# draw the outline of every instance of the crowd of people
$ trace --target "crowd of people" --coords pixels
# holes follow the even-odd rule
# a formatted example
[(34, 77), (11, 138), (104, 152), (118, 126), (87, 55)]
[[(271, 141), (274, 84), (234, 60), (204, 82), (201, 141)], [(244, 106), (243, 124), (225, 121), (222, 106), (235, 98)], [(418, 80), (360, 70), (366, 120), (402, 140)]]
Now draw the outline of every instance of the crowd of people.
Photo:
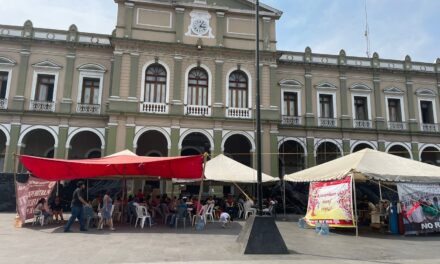
[[(201, 215), (203, 218), (207, 207), (212, 207), (212, 218), (219, 219), (222, 223), (224, 227), (230, 222), (240, 217), (244, 217), (243, 208), (248, 208), (255, 211), (253, 198), (244, 195), (240, 195), (236, 197), (232, 195), (226, 195), (223, 197), (210, 196), (200, 201), (196, 196), (182, 196), (184, 195), (170, 197), (166, 194), (160, 195), (152, 195), (139, 190), (136, 194), (132, 194), (125, 200), (122, 200), (120, 194), (112, 199), (110, 190), (100, 195), (96, 196), (92, 201), (85, 198), (85, 183), (80, 181), (77, 185), (77, 189), (73, 193), (70, 205), (71, 211), (71, 215), (64, 227), (64, 232), (71, 232), (71, 226), (78, 219), (81, 231), (87, 231), (89, 227), (94, 227), (101, 230), (107, 225), (111, 231), (115, 231), (113, 220), (117, 220), (132, 224), (136, 221), (138, 212), (136, 207), (144, 205), (147, 210), (153, 225), (160, 222), (174, 227), (177, 219)], [(63, 205), (59, 196), (56, 196), (49, 206), (45, 199), (41, 199), (34, 208), (34, 215), (43, 215), (45, 219), (51, 219), (55, 218), (56, 224), (60, 221), (64, 221), (63, 210)], [(270, 198), (267, 201), (267, 207), (275, 205), (276, 201)]]

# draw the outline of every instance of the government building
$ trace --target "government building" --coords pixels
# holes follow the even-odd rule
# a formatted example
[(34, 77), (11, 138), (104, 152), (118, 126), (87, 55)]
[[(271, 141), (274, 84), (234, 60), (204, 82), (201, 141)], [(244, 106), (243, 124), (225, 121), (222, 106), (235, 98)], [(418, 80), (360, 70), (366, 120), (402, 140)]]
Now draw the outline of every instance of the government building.
[[(56, 158), (79, 159), (105, 156), (127, 149), (144, 156), (168, 156), (193, 155), (208, 152), (213, 156), (223, 153), (249, 166), (254, 166), (255, 130), (255, 6), (252, 0), (115, 0), (118, 10), (115, 30), (109, 35), (86, 33), (74, 25), (63, 31), (35, 27), (31, 21), (26, 21), (23, 26), (0, 25), (0, 131), (1, 167), (4, 172), (14, 172), (14, 153)], [(440, 82), (440, 58), (434, 63), (415, 62), (408, 56), (402, 60), (383, 59), (375, 52), (372, 58), (354, 57), (341, 50), (339, 54), (316, 54), (308, 47), (302, 52), (277, 50), (276, 25), (282, 15), (281, 11), (262, 4), (260, 15), (263, 171), (275, 177), (319, 164), (364, 148), (371, 148), (440, 166), (439, 96)]]

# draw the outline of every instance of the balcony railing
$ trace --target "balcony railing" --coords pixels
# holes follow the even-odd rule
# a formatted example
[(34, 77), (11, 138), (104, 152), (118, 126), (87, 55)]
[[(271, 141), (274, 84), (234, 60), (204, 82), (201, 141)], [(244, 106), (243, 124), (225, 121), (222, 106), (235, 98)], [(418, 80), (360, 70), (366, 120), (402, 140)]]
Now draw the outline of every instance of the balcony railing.
[(142, 102), (140, 105), (140, 112), (147, 113), (161, 114), (165, 114), (168, 113), (168, 105), (164, 103), (158, 103)]
[(187, 105), (185, 108), (185, 113), (186, 115), (199, 116), (210, 116), (210, 108), (209, 106), (197, 105)]
[(402, 122), (388, 122), (388, 128), (391, 130), (406, 130), (407, 128), (407, 127), (406, 123)]
[(372, 121), (370, 120), (354, 120), (354, 128), (371, 129), (372, 127)]
[(76, 112), (79, 113), (95, 114), (99, 114), (100, 113), (101, 105), (99, 104), (90, 104), (78, 103), (77, 105)]
[(282, 120), (281, 121), (282, 125), (293, 126), (300, 126), (302, 122), (301, 122), (302, 120), (300, 116), (282, 116)]
[(33, 111), (50, 112), (54, 112), (55, 110), (55, 102), (45, 101), (41, 101), (31, 100), (30, 106), (30, 110)]
[(318, 126), (323, 127), (337, 127), (337, 119), (335, 118), (319, 118), (318, 122)]
[(226, 116), (230, 118), (242, 118), (246, 119), (251, 118), (252, 109), (244, 108), (235, 108), (229, 107), (231, 108), (227, 108), (226, 112)]
[(431, 132), (436, 133), (434, 132), (439, 132), (439, 129), (438, 124), (433, 124), (423, 123), (425, 124), (421, 124), (421, 130), (424, 132)]
[(7, 99), (0, 99), (0, 109), (5, 110), (3, 109), (7, 109), (8, 101)]

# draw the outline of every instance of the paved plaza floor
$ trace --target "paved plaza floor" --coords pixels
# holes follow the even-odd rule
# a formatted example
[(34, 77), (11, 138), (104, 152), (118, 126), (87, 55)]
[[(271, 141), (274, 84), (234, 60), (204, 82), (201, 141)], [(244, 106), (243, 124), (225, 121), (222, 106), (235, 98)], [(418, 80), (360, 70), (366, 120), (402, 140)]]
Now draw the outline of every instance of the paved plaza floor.
[(299, 229), (296, 222), (276, 222), (291, 254), (286, 255), (243, 255), (240, 251), (236, 240), (244, 222), (234, 222), (230, 228), (222, 229), (219, 223), (208, 224), (205, 231), (196, 231), (189, 227), (176, 229), (158, 225), (145, 229), (116, 225), (117, 230), (113, 232), (108, 230), (99, 231), (93, 228), (88, 232), (79, 232), (79, 225), (74, 225), (72, 233), (63, 233), (62, 227), (58, 225), (39, 227), (26, 226), (18, 229), (13, 226), (14, 214), (0, 214), (0, 263), (135, 263), (252, 263), (256, 264), (263, 263), (324, 263), (440, 263), (440, 235), (410, 237), (386, 235), (370, 233), (362, 233), (357, 239), (352, 232), (334, 232), (327, 236), (319, 236), (312, 230)]

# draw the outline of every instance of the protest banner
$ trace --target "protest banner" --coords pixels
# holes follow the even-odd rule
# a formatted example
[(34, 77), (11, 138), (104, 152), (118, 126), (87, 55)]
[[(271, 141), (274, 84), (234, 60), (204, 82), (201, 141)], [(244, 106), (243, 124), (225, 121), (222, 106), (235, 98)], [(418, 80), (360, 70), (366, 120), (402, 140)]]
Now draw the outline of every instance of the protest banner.
[(425, 184), (403, 183), (399, 183), (397, 186), (399, 198), (401, 205), (402, 212), (405, 231), (405, 234), (429, 233), (440, 232), (440, 184)]
[(54, 188), (56, 182), (43, 180), (38, 178), (33, 177), (29, 177), (29, 180), (25, 183), (16, 182), (17, 210), (23, 224), (25, 221), (34, 217), (34, 209), (36, 205), (41, 198), (45, 198), (47, 202), (47, 200)]
[(347, 176), (346, 178), (339, 180), (327, 182), (314, 182), (310, 184), (309, 198), (307, 212), (305, 219), (309, 225), (314, 226), (318, 221), (323, 222), (324, 221), (332, 227), (354, 227), (353, 218), (352, 181), (351, 176)]

